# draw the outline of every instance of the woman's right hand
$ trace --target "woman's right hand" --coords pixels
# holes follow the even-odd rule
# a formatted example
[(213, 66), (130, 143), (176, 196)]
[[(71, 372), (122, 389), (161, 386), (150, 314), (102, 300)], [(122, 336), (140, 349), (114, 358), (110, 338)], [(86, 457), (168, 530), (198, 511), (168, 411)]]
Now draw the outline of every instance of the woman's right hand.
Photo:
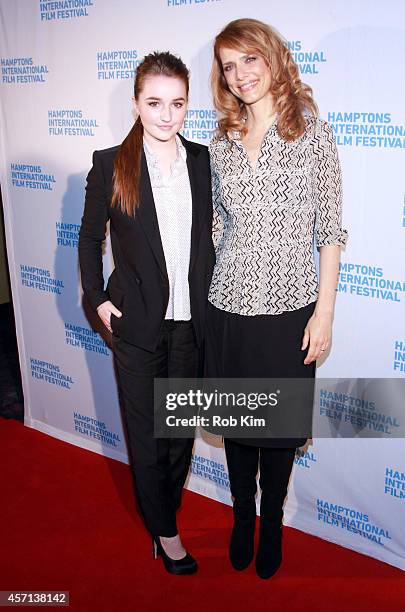
[(111, 314), (114, 314), (116, 317), (120, 318), (122, 315), (121, 311), (120, 311), (113, 305), (111, 301), (105, 301), (97, 307), (97, 312), (103, 323), (110, 332), (112, 332), (110, 321), (111, 317)]

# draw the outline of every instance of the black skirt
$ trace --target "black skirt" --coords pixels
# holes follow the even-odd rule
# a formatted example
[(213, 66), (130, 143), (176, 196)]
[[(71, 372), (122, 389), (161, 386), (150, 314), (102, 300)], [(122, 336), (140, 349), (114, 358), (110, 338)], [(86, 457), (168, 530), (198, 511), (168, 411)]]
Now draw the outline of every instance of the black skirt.
[[(305, 366), (304, 361), (307, 351), (301, 351), (301, 345), (305, 327), (315, 308), (316, 301), (304, 307), (277, 315), (262, 315), (248, 316), (231, 313), (221, 310), (208, 303), (207, 321), (204, 376), (210, 378), (315, 378), (316, 362)], [(307, 438), (231, 438), (238, 443), (264, 447), (298, 447), (305, 444)], [(306, 408), (312, 412), (312, 403)]]

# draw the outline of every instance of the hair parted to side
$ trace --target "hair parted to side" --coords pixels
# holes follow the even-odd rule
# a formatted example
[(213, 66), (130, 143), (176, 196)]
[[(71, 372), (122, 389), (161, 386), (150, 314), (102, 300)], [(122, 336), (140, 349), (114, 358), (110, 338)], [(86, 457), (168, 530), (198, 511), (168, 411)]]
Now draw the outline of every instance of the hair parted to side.
[(211, 82), (215, 106), (222, 116), (219, 121), (218, 136), (229, 136), (231, 131), (239, 131), (243, 136), (248, 132), (244, 124), (246, 114), (245, 105), (228, 89), (219, 54), (220, 48), (229, 48), (249, 53), (256, 53), (262, 56), (269, 66), (271, 74), (271, 82), (270, 91), (273, 97), (276, 111), (278, 115), (277, 129), (280, 136), (287, 141), (294, 140), (303, 134), (305, 127), (304, 111), (308, 111), (314, 115), (318, 116), (318, 110), (312, 95), (312, 89), (301, 81), (298, 68), (292, 57), (286, 42), (274, 28), (260, 21), (248, 18), (233, 20), (216, 36), (214, 47), (214, 57), (211, 75)]
[[(120, 146), (114, 162), (113, 183), (113, 191), (111, 205), (116, 206), (124, 213), (133, 216), (139, 203), (141, 163), (141, 159), (143, 147), (143, 127), (139, 116), (130, 131)], [(154, 52), (145, 56), (143, 60), (137, 67), (134, 85), (134, 96), (137, 100), (147, 78), (160, 75), (182, 79), (186, 87), (187, 97), (189, 90), (189, 72), (182, 60), (169, 52)]]

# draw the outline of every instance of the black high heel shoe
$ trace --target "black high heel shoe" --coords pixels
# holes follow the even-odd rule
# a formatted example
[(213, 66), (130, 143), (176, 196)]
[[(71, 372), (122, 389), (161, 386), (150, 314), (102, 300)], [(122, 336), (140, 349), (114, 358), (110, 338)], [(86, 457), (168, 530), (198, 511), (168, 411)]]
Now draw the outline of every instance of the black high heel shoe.
[(189, 575), (194, 573), (198, 570), (198, 565), (195, 559), (188, 553), (181, 559), (175, 560), (169, 557), (162, 547), (159, 536), (152, 536), (153, 550), (153, 556), (155, 560), (159, 556), (161, 556), (166, 571), (172, 574), (179, 575)]

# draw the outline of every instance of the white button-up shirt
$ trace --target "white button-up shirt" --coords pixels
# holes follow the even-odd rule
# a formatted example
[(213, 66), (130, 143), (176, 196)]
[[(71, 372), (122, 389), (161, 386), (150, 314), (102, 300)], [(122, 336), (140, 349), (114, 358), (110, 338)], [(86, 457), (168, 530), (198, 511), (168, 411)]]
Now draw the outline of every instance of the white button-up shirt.
[(192, 215), (192, 197), (188, 171), (186, 162), (187, 153), (178, 136), (176, 136), (178, 154), (176, 160), (172, 163), (169, 176), (163, 177), (160, 168), (158, 158), (144, 140), (144, 148), (153, 194), (169, 282), (169, 300), (165, 318), (175, 320), (191, 320), (191, 314), (188, 275), (190, 259)]

